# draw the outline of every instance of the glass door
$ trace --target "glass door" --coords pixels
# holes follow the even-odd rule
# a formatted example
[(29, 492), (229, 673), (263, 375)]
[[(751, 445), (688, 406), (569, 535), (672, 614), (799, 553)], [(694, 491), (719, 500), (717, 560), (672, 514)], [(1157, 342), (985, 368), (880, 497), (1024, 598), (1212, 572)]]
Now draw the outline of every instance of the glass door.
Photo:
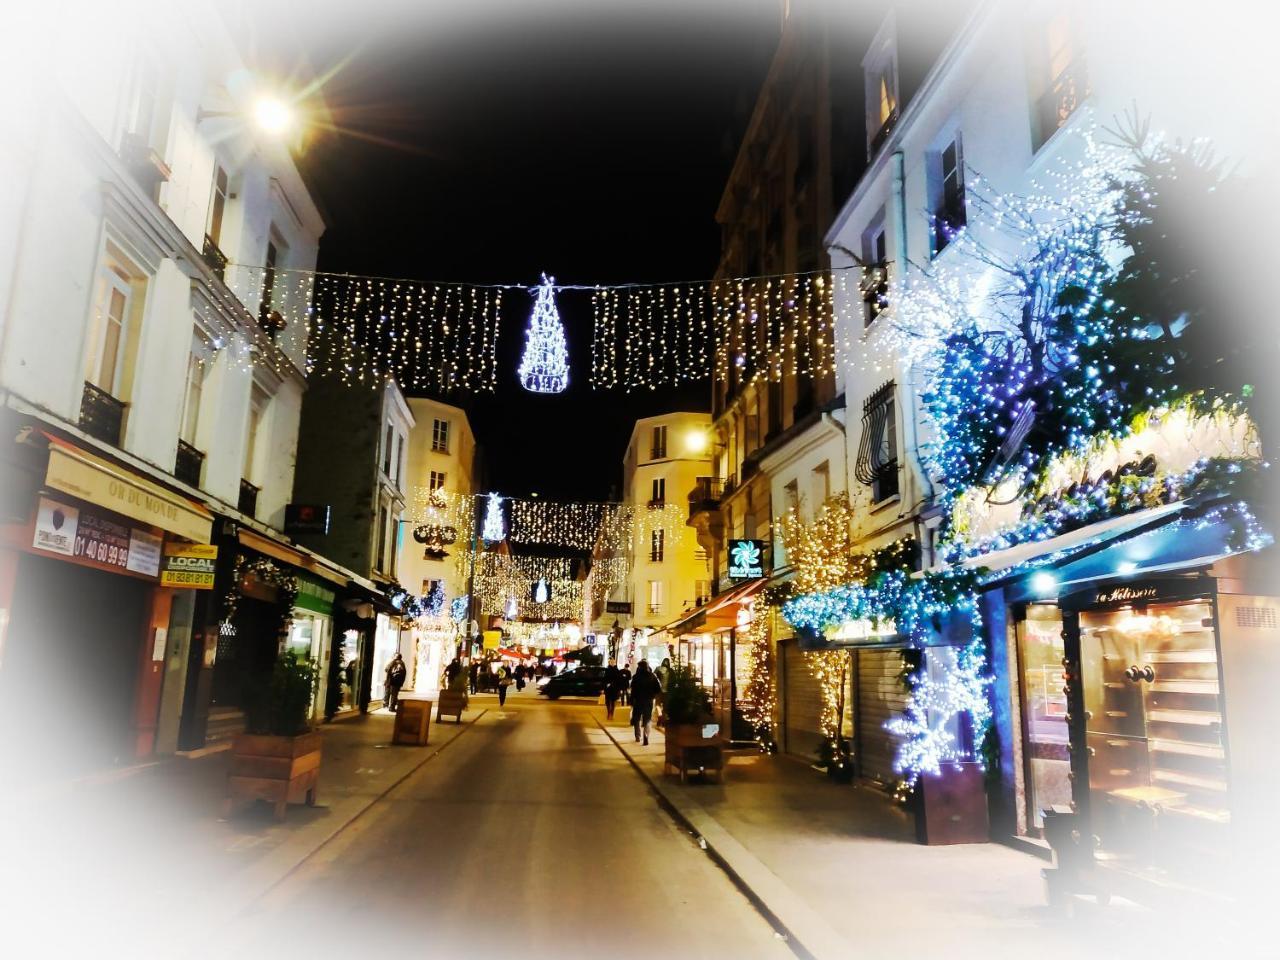
[(1065, 655), (1062, 614), (1054, 604), (1033, 604), (1028, 606), (1025, 617), (1017, 625), (1018, 650), (1021, 686), (1024, 768), (1026, 788), (1026, 833), (1038, 837), (1043, 827), (1043, 811), (1056, 806), (1069, 807), (1071, 800), (1069, 737), (1063, 661)]
[(1086, 714), (1091, 809), (1094, 831), (1101, 840), (1103, 854), (1133, 856), (1149, 862), (1170, 861), (1196, 851), (1208, 852), (1222, 845), (1229, 814), (1217, 647), (1211, 602), (1200, 600), (1085, 612), (1080, 615), (1082, 673)]

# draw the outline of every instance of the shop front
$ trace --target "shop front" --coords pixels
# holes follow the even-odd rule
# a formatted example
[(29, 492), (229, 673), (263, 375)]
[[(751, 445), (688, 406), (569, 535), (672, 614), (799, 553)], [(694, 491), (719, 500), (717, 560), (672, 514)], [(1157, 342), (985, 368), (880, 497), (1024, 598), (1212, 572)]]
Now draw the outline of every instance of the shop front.
[[(327, 689), (333, 631), (333, 608), (336, 595), (334, 585), (313, 576), (303, 574), (298, 576), (298, 588), (286, 648), (297, 655), (314, 661), (319, 670), (318, 692)], [(313, 700), (310, 716), (315, 723), (323, 718), (324, 698), (319, 692)]]
[[(1013, 810), (1004, 827), (1017, 837), (1049, 844), (1067, 866), (1080, 861), (1104, 870), (1106, 887), (1141, 899), (1173, 884), (1223, 889), (1238, 873), (1241, 852), (1272, 833), (1267, 784), (1274, 784), (1274, 750), (1269, 738), (1271, 693), (1260, 677), (1273, 677), (1280, 668), (1280, 600), (1275, 595), (1274, 558), (1259, 537), (1242, 537), (1229, 511), (1163, 510), (1093, 537), (1078, 536), (1079, 549), (1053, 552), (1057, 560), (999, 584), (988, 597), (997, 631), (1003, 621), (1011, 645), (1006, 659), (1010, 698), (1001, 735), (1014, 745), (1003, 760), (1004, 802)], [(1082, 882), (1071, 868), (1053, 874), (1063, 890)]]
[(51, 434), (32, 432), (37, 441), (5, 454), (16, 456), (19, 471), (0, 528), (0, 750), (13, 771), (32, 777), (72, 777), (147, 757), (165, 746), (157, 740), (166, 685), (181, 687), (181, 672), (174, 676), (169, 666), (185, 663), (184, 639), (189, 637), (191, 590), (162, 580), (162, 557), (170, 546), (209, 537), (211, 517), (203, 508), (134, 471)]

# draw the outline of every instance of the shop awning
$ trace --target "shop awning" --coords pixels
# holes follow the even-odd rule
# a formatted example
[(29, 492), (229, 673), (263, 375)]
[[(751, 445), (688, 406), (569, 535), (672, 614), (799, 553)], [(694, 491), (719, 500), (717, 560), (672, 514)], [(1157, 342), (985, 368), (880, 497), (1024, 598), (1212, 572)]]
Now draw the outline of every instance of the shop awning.
[(971, 569), (986, 568), (992, 572), (991, 584), (1001, 583), (1003, 572), (1016, 570), (1031, 561), (1042, 560), (1047, 564), (1058, 565), (1087, 553), (1092, 553), (1109, 545), (1166, 524), (1184, 511), (1186, 504), (1180, 501), (1176, 503), (1147, 509), (1102, 521), (1045, 540), (1026, 543), (970, 558), (961, 562), (958, 566)]
[(667, 632), (673, 637), (693, 632), (716, 632), (737, 626), (739, 604), (762, 590), (768, 581), (764, 578), (743, 583), (709, 601), (700, 607), (656, 631), (654, 637)]
[(292, 547), (245, 527), (241, 527), (238, 532), (238, 541), (244, 546), (273, 559), (281, 561), (313, 575), (337, 586), (346, 587), (351, 575), (330, 569), (311, 554)]
[(49, 459), (45, 480), (48, 487), (101, 506), (135, 520), (152, 525), (196, 543), (210, 543), (213, 515), (207, 508), (178, 494), (127, 468), (109, 461), (47, 432)]

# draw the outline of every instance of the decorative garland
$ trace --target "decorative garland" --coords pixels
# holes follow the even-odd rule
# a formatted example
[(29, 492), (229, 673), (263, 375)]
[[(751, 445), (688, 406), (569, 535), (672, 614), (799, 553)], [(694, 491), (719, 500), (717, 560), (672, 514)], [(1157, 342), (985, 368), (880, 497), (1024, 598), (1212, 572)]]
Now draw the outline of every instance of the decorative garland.
[(232, 584), (224, 598), (222, 624), (230, 624), (238, 610), (239, 601), (242, 596), (242, 581), (250, 575), (277, 590), (277, 603), (281, 610), (281, 632), (287, 632), (293, 621), (293, 611), (299, 592), (298, 578), (268, 559), (249, 560), (242, 554), (237, 554), (234, 564)]
[(770, 623), (774, 610), (758, 599), (753, 605), (752, 622), (739, 634), (747, 661), (747, 680), (743, 693), (743, 715), (762, 751), (768, 753), (776, 752), (777, 748), (774, 726), (779, 709), (776, 690), (774, 653), (770, 633)]

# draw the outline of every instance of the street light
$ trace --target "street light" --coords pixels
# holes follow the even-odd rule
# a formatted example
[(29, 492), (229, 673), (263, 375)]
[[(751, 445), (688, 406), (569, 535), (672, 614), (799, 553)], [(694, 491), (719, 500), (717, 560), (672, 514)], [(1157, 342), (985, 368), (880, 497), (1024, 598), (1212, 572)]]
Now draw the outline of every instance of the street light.
[(705, 431), (695, 427), (688, 432), (685, 439), (685, 443), (687, 451), (692, 454), (701, 454), (707, 449), (708, 439)]
[(281, 137), (297, 124), (295, 109), (286, 101), (273, 96), (261, 96), (256, 100), (247, 114), (242, 110), (208, 110), (201, 108), (197, 111), (196, 121), (197, 125), (206, 119), (219, 118), (229, 118), (250, 119), (258, 130), (272, 137)]

